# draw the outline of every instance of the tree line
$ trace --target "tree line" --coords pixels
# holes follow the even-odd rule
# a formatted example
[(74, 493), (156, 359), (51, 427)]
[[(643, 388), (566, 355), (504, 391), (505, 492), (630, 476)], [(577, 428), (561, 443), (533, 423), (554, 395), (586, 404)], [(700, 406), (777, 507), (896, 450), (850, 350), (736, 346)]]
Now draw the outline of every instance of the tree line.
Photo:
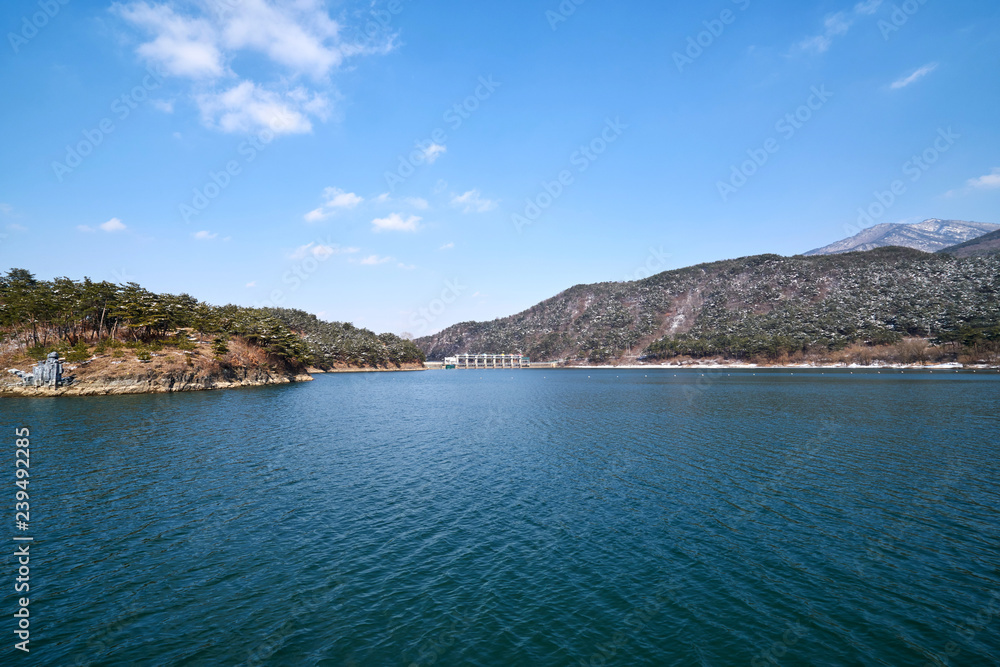
[(415, 345), (391, 334), (378, 335), (345, 323), (325, 323), (303, 311), (251, 308), (233, 305), (216, 306), (201, 302), (189, 295), (156, 294), (133, 282), (122, 284), (92, 281), (89, 277), (79, 281), (63, 277), (49, 281), (39, 280), (26, 269), (12, 269), (0, 278), (0, 343), (23, 351), (43, 349), (60, 345), (99, 344), (111, 340), (149, 343), (176, 335), (185, 330), (216, 338), (222, 351), (226, 337), (239, 337), (288, 362), (325, 367), (339, 362), (356, 365), (380, 365), (423, 362), (423, 354)]

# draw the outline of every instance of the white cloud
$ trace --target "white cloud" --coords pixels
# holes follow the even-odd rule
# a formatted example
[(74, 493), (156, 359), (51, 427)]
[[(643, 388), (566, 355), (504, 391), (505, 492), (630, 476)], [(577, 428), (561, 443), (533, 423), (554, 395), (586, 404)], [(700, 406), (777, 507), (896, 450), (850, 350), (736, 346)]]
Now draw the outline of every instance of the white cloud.
[(864, 15), (873, 15), (883, 3), (883, 0), (866, 0), (855, 5), (855, 12)]
[(414, 270), (418, 267), (415, 265), (409, 265), (402, 263), (398, 263), (398, 268), (409, 271)]
[(252, 288), (256, 287), (256, 281), (252, 281), (246, 284), (247, 289), (248, 288)]
[(420, 221), (423, 219), (417, 216), (410, 216), (405, 219), (398, 213), (393, 213), (385, 218), (377, 218), (372, 221), (373, 230), (377, 232), (388, 231), (397, 231), (414, 232), (418, 230)]
[(919, 80), (937, 69), (938, 65), (937, 63), (931, 63), (921, 67), (909, 75), (898, 80), (892, 83), (890, 87), (894, 90), (903, 88)]
[[(112, 11), (144, 36), (135, 53), (143, 60), (159, 69), (163, 75), (189, 79), (205, 125), (227, 132), (244, 132), (268, 127), (278, 134), (311, 132), (310, 117), (326, 120), (330, 114), (330, 74), (352, 56), (389, 53), (394, 47), (391, 37), (373, 45), (354, 43), (344, 39), (342, 26), (330, 17), (325, 0), (166, 0), (157, 4), (139, 1), (112, 4)], [(240, 68), (246, 63), (260, 71), (276, 70), (267, 84), (247, 78)], [(293, 90), (289, 82), (300, 82), (303, 77), (311, 81), (312, 90), (299, 83)], [(156, 107), (169, 112), (173, 103), (158, 101)], [(275, 117), (281, 123), (277, 128), (269, 125)]]
[(0, 203), (0, 213), (6, 215), (10, 215), (13, 211), (13, 207), (6, 203)]
[(117, 218), (113, 218), (95, 228), (87, 225), (77, 225), (76, 229), (81, 232), (88, 233), (94, 233), (99, 229), (109, 233), (121, 231), (125, 230), (127, 227)]
[(17, 232), (22, 232), (27, 231), (27, 228), (21, 225), (14, 223), (6, 225), (6, 229), (10, 231)]
[(112, 218), (98, 227), (105, 232), (116, 232), (126, 230), (126, 225), (122, 223), (120, 219), (116, 218)]
[(844, 12), (838, 12), (827, 16), (824, 20), (824, 31), (820, 34), (806, 39), (797, 44), (800, 50), (818, 53), (826, 52), (832, 44), (833, 38), (847, 33), (851, 27), (852, 21)]
[(454, 196), (451, 201), (451, 205), (456, 208), (460, 208), (464, 213), (481, 212), (487, 212), (496, 208), (499, 202), (494, 200), (483, 198), (479, 190), (475, 189), (467, 192), (461, 195)]
[(995, 168), (988, 174), (967, 180), (965, 188), (957, 190), (951, 190), (945, 193), (945, 197), (952, 197), (969, 193), (976, 190), (991, 190), (1000, 188), (1000, 168)]
[(197, 240), (211, 240), (216, 238), (219, 234), (206, 231), (199, 231), (192, 234), (193, 238)]
[(201, 113), (203, 122), (206, 126), (229, 133), (245, 133), (268, 129), (275, 134), (298, 134), (311, 132), (312, 125), (304, 107), (309, 106), (314, 110), (314, 114), (323, 117), (323, 113), (315, 113), (319, 108), (327, 106), (326, 100), (317, 94), (312, 98), (301, 88), (282, 94), (269, 90), (246, 79), (235, 86), (221, 92), (198, 94), (195, 99)]
[(433, 164), (441, 155), (447, 152), (447, 147), (440, 144), (432, 143), (422, 149), (425, 161), (429, 164)]
[(364, 199), (354, 193), (349, 193), (334, 187), (327, 187), (323, 192), (324, 204), (320, 207), (311, 211), (305, 215), (305, 220), (311, 222), (315, 222), (323, 220), (334, 214), (339, 210), (352, 209), (362, 203)]
[(327, 244), (311, 242), (297, 248), (289, 255), (289, 259), (296, 260), (300, 260), (309, 257), (324, 260), (335, 254), (351, 254), (359, 252), (359, 248), (349, 247), (342, 247), (335, 244)]
[(165, 113), (173, 113), (174, 109), (174, 104), (173, 100), (168, 100), (154, 99), (149, 101), (153, 107)]
[(381, 257), (377, 255), (371, 255), (358, 261), (359, 264), (364, 265), (377, 265), (382, 264), (393, 261), (393, 257)]
[(455, 245), (452, 241), (441, 246), (439, 249), (441, 251), (453, 249)]
[[(271, 5), (264, 0), (244, 0), (237, 4), (232, 17), (223, 28), (223, 40), (228, 47), (235, 49), (252, 49), (266, 54), (274, 61), (287, 67), (294, 72), (309, 74), (316, 77), (323, 77), (334, 67), (340, 65), (343, 59), (343, 52), (326, 42), (337, 37), (339, 25), (320, 9), (319, 3), (287, 3), (281, 8)], [(296, 5), (307, 11), (296, 12)]]
[(977, 178), (970, 179), (968, 182), (968, 186), (975, 189), (995, 189), (1000, 188), (1000, 168), (994, 168), (991, 173)]
[[(408, 197), (400, 200), (410, 207), (420, 210), (427, 210), (430, 208), (430, 204), (425, 198), (419, 197)], [(400, 201), (391, 197), (390, 193), (383, 193), (372, 200), (379, 204), (394, 204)]]
[(212, 79), (223, 76), (227, 71), (222, 54), (217, 44), (219, 36), (216, 27), (204, 18), (187, 17), (177, 14), (169, 4), (150, 5), (145, 2), (136, 2), (128, 5), (114, 4), (111, 9), (127, 21), (143, 29), (154, 36), (153, 40), (142, 44), (137, 49), (137, 53), (144, 59), (159, 66), (167, 74), (195, 79)]
[(835, 38), (847, 34), (858, 16), (869, 16), (874, 15), (884, 0), (864, 0), (854, 6), (853, 13), (844, 11), (827, 15), (824, 19), (823, 31), (819, 34), (804, 39), (795, 45), (793, 51), (810, 52), (818, 54), (826, 52), (832, 45)]

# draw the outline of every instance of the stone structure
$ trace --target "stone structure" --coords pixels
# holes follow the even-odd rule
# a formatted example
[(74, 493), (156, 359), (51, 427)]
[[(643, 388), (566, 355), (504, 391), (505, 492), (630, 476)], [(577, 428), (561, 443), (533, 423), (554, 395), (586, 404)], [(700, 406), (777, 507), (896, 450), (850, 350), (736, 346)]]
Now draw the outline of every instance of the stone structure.
[(531, 364), (529, 357), (518, 354), (461, 354), (453, 357), (447, 357), (444, 362), (446, 367), (454, 367), (460, 369), (506, 369), (529, 368)]
[(63, 369), (63, 365), (57, 352), (52, 352), (48, 354), (47, 359), (38, 363), (35, 368), (33, 375), (33, 382), (35, 387), (58, 387), (62, 385), (63, 381), (62, 375)]

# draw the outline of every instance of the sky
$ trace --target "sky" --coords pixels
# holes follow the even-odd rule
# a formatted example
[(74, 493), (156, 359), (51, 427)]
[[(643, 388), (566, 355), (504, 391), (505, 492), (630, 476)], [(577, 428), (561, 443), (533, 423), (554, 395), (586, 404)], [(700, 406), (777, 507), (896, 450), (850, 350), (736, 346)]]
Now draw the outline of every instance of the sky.
[(456, 322), (511, 316), (576, 284), (634, 279), (698, 263), (765, 253), (795, 255), (840, 239), (871, 225), (938, 218), (1000, 223), (1000, 6), (992, 0), (818, 1), (716, 0), (694, 3), (516, 0), (463, 6), (431, 0), (348, 2), (312, 0), (168, 0), (161, 1), (9, 0), (2, 7), (0, 142), (0, 269), (26, 268), (37, 276), (137, 282), (154, 292), (187, 293), (209, 303), (296, 308), (379, 331), (428, 335)]

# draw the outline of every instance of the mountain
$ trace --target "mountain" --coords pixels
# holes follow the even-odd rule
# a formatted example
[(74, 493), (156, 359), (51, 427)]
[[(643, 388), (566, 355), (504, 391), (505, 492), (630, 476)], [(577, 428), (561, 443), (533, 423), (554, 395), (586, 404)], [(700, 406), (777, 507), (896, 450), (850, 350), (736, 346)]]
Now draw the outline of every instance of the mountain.
[(937, 252), (947, 254), (957, 257), (967, 257), (984, 256), (1000, 254), (1000, 231), (996, 231), (963, 243), (946, 248)]
[(868, 252), (806, 257), (757, 256), (711, 263), (665, 272), (640, 281), (575, 286), (519, 314), (489, 322), (465, 322), (414, 341), (432, 360), (459, 353), (522, 352), (536, 360), (581, 359), (599, 362), (642, 353), (655, 343), (653, 352), (660, 353), (675, 342), (693, 356), (716, 353), (740, 356), (767, 349), (838, 349), (854, 343), (889, 343), (910, 335), (925, 336), (1000, 325), (1000, 256), (964, 259), (895, 247)]
[(928, 252), (933, 252), (974, 239), (987, 233), (1000, 230), (1000, 225), (952, 220), (929, 219), (915, 224), (896, 224), (884, 223), (864, 230), (856, 235), (821, 248), (806, 252), (806, 256), (836, 254), (840, 253), (871, 250), (879, 247), (896, 246), (911, 248)]

